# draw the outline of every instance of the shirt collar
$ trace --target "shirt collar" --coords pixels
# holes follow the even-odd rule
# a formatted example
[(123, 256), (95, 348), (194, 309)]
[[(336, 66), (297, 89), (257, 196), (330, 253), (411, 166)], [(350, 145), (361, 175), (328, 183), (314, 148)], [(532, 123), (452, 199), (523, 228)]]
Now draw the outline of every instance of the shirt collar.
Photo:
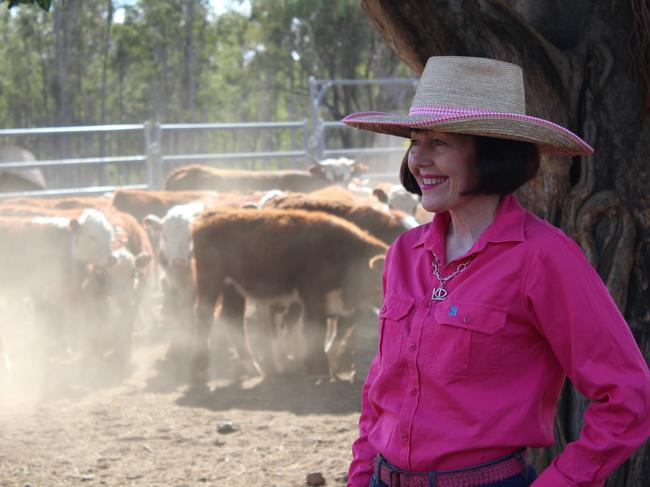
[[(525, 241), (524, 225), (526, 212), (513, 194), (508, 194), (503, 197), (497, 208), (494, 220), (480, 236), (468, 254), (479, 252), (485, 248), (488, 243), (516, 242)], [(445, 239), (449, 223), (451, 218), (449, 212), (435, 214), (427, 232), (423, 232), (419, 238), (413, 243), (413, 248), (424, 246), (438, 256), (445, 255)]]

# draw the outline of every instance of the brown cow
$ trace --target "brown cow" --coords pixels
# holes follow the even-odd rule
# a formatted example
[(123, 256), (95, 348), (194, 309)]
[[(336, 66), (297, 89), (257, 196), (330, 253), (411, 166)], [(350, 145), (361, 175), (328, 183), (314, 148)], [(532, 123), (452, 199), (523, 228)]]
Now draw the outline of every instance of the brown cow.
[(215, 191), (155, 191), (136, 189), (119, 189), (114, 192), (112, 199), (112, 206), (118, 210), (132, 215), (137, 221), (142, 222), (145, 217), (149, 215), (154, 215), (160, 218), (164, 217), (168, 210), (177, 205), (189, 203), (194, 201), (208, 203), (215, 201), (218, 195)]
[[(370, 303), (378, 304), (381, 297), (381, 270), (378, 264), (387, 248), (385, 244), (347, 221), (324, 213), (286, 210), (221, 210), (203, 213), (195, 222), (193, 229), (196, 283), (198, 296), (196, 310), (199, 339), (194, 371), (199, 379), (204, 379), (208, 360), (208, 336), (217, 300), (231, 286), (242, 296), (258, 302), (281, 302), (296, 295), (303, 304), (308, 369), (313, 373), (324, 374), (328, 372), (327, 358), (323, 349), (327, 326), (327, 318), (345, 316)], [(228, 326), (241, 329), (244, 309), (239, 309), (224, 318), (224, 309), (220, 317)]]
[(11, 198), (0, 201), (0, 208), (17, 206), (24, 207), (41, 208), (47, 210), (81, 210), (89, 208), (93, 208), (103, 210), (110, 207), (110, 199), (105, 196), (70, 196), (66, 197), (49, 198), (29, 197), (19, 197)]
[(399, 235), (416, 225), (409, 216), (398, 210), (379, 210), (375, 205), (350, 203), (343, 201), (337, 201), (328, 197), (326, 193), (317, 193), (322, 195), (326, 194), (326, 197), (315, 197), (314, 193), (308, 194), (293, 193), (271, 198), (266, 204), (267, 208), (302, 210), (323, 212), (343, 218), (353, 223), (370, 234), (388, 244), (392, 243)]
[[(406, 230), (417, 225), (413, 218), (398, 210), (390, 209), (385, 205), (378, 202), (372, 197), (366, 197), (358, 196), (344, 188), (336, 186), (331, 186), (322, 190), (307, 194), (291, 193), (276, 196), (267, 200), (266, 207), (270, 208), (291, 209), (300, 209), (310, 211), (321, 211), (344, 218), (372, 235), (388, 244), (392, 243), (396, 237)], [(355, 335), (360, 322), (372, 326), (376, 323), (376, 315), (369, 310), (361, 310), (357, 313), (331, 321), (329, 356), (332, 378), (337, 377), (339, 359), (345, 350), (348, 354), (346, 358), (354, 364), (355, 348), (346, 349), (345, 344), (355, 339)]]
[(187, 190), (207, 189), (221, 191), (266, 191), (276, 189), (290, 191), (311, 191), (337, 183), (345, 183), (352, 177), (368, 169), (361, 164), (345, 165), (346, 172), (335, 171), (336, 164), (314, 164), (306, 170), (296, 170), (254, 171), (217, 169), (201, 165), (189, 165), (176, 169), (169, 174), (165, 184), (165, 189), (174, 191)]

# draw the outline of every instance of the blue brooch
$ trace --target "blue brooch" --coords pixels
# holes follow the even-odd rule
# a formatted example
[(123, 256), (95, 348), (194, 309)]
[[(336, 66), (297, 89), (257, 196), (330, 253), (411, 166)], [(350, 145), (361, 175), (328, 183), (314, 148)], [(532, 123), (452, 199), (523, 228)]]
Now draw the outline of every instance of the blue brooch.
[(458, 311), (458, 309), (456, 305), (452, 305), (448, 313), (449, 316), (456, 316)]

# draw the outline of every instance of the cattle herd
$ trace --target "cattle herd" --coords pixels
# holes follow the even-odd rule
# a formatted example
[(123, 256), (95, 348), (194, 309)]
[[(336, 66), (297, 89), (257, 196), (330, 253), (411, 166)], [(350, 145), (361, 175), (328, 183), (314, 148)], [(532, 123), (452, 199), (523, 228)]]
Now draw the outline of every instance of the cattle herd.
[[(418, 224), (414, 217), (418, 201), (389, 185), (374, 188), (358, 182), (364, 166), (347, 159), (325, 160), (307, 170), (271, 171), (227, 171), (192, 164), (170, 172), (163, 191), (121, 190), (98, 197), (12, 198), (0, 200), (0, 304), (6, 317), (27, 312), (44, 345), (38, 354), (42, 357), (65, 352), (129, 362), (134, 328), (145, 323), (154, 331), (161, 327), (170, 330), (167, 356), (190, 381), (205, 383), (211, 356), (236, 349), (238, 368), (242, 373), (275, 374), (291, 371), (336, 378), (341, 366), (340, 356), (355, 354), (348, 345), (359, 323), (380, 306), (383, 259), (388, 245), (402, 232)], [(12, 374), (12, 344), (2, 336), (15, 323), (6, 318), (0, 324), (0, 381), (10, 382)], [(224, 343), (211, 343), (213, 323), (224, 331)]]

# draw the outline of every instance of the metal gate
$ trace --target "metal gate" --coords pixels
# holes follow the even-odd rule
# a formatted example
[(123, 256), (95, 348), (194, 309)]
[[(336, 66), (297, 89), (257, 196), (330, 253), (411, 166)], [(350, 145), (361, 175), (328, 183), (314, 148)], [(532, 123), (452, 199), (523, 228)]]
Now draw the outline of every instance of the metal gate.
[[(321, 103), (328, 90), (336, 86), (363, 86), (378, 85), (415, 86), (416, 79), (338, 80), (318, 80), (313, 77), (309, 79), (311, 115), (311, 124), (306, 120), (281, 122), (166, 124), (147, 122), (140, 124), (8, 129), (0, 129), (0, 146), (10, 141), (35, 153), (52, 155), (35, 161), (11, 161), (0, 163), (0, 172), (25, 169), (39, 169), (45, 173), (48, 186), (47, 190), (0, 194), (0, 199), (17, 196), (93, 195), (106, 193), (119, 188), (139, 188), (160, 189), (168, 172), (174, 168), (189, 163), (217, 163), (223, 167), (274, 168), (305, 167), (312, 161), (333, 157), (399, 153), (404, 151), (404, 147), (395, 143), (381, 147), (327, 148), (327, 133), (346, 127), (339, 121), (325, 121), (320, 114)], [(370, 179), (379, 179), (395, 176), (395, 170), (389, 174), (375, 171), (371, 170)], [(67, 154), (76, 154), (81, 156), (72, 158)]]

